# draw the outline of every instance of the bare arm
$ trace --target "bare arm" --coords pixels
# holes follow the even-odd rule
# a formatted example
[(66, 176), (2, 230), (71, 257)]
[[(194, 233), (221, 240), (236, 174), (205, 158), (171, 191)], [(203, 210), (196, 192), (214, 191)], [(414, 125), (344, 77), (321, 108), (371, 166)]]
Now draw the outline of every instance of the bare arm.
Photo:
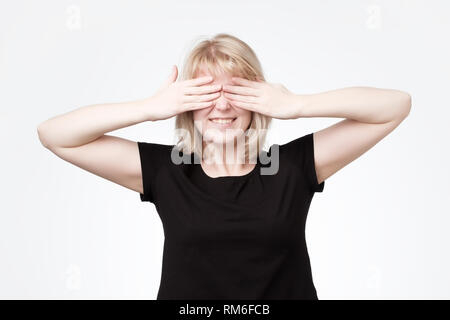
[(151, 101), (142, 100), (129, 102), (93, 105), (82, 107), (70, 112), (57, 116), (45, 121), (38, 126), (38, 135), (42, 144), (60, 158), (94, 174), (138, 192), (142, 192), (142, 187), (139, 155), (136, 142), (104, 134), (108, 132), (149, 120), (146, 109), (151, 107)]
[(281, 84), (262, 81), (251, 81), (238, 77), (232, 77), (234, 85), (224, 85), (224, 96), (235, 106), (276, 118), (283, 119), (294, 119), (304, 117), (338, 117), (346, 119), (313, 134), (314, 144), (315, 164), (318, 182), (320, 183), (367, 151), (397, 127), (409, 114), (411, 107), (411, 97), (408, 93), (398, 90), (369, 87), (350, 87), (312, 94), (295, 94), (291, 92)]
[(346, 119), (319, 131), (314, 133), (315, 162), (318, 181), (320, 183), (367, 151), (396, 128), (409, 114), (411, 107), (411, 97), (408, 93), (398, 90), (367, 87), (351, 87), (314, 94), (296, 96), (300, 117), (341, 117)]
[(206, 107), (211, 105), (212, 100), (220, 96), (217, 86), (203, 85), (211, 81), (204, 77), (175, 83), (178, 69), (174, 68), (170, 76), (159, 90), (151, 97), (136, 101), (117, 103), (98, 104), (82, 107), (67, 113), (51, 118), (38, 125), (37, 132), (41, 143), (60, 158), (94, 174), (143, 194), (141, 166), (138, 147), (136, 142), (106, 134), (106, 133), (142, 122), (167, 119), (179, 113)]
[(99, 104), (82, 107), (61, 115), (56, 116), (41, 123), (38, 127), (38, 133), (41, 143), (48, 148), (71, 148), (81, 146), (93, 141), (101, 137), (106, 133), (142, 122), (149, 120), (148, 112), (146, 112), (147, 106), (149, 101), (142, 100), (136, 101), (119, 103)]

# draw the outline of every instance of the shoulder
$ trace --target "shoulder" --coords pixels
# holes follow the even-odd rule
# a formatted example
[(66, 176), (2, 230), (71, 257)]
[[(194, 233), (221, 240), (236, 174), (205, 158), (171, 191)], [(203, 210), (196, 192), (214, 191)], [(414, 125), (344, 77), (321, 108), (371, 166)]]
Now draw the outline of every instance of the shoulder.
[(141, 152), (147, 153), (152, 152), (159, 155), (163, 155), (170, 154), (175, 146), (174, 145), (164, 144), (155, 143), (140, 141), (137, 142), (140, 153)]
[(291, 140), (281, 145), (280, 146), (280, 152), (281, 152), (285, 155), (289, 155), (296, 154), (300, 152), (305, 152), (312, 145), (313, 139), (313, 133), (309, 133), (304, 135), (297, 138)]
[(279, 156), (282, 161), (289, 163), (293, 162), (297, 165), (300, 160), (301, 161), (304, 156), (308, 154), (313, 146), (313, 133), (309, 133), (294, 139), (282, 144), (272, 144), (269, 149), (268, 154), (270, 156)]
[(169, 162), (171, 158), (172, 152), (175, 146), (174, 145), (155, 143), (140, 141), (137, 142), (141, 162), (143, 166), (150, 164), (157, 165), (159, 166)]
[(138, 141), (137, 143), (140, 149), (141, 148), (146, 150), (148, 149), (152, 149), (161, 152), (166, 152), (171, 150), (174, 146), (175, 145), (166, 144), (154, 143), (142, 141)]
[(296, 173), (294, 174), (302, 173), (310, 160), (313, 152), (313, 133), (309, 133), (281, 144), (272, 144), (267, 152), (262, 153), (262, 160), (262, 163), (266, 162), (268, 167), (279, 168), (274, 170), (289, 174)]

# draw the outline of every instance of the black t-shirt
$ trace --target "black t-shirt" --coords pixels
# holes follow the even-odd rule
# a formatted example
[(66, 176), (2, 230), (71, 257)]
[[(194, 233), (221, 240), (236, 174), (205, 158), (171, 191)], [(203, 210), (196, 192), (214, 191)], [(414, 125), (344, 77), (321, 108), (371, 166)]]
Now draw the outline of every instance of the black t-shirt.
[[(199, 163), (175, 164), (171, 159), (172, 145), (138, 142), (143, 180), (143, 193), (140, 200), (153, 202), (162, 221), (165, 237), (161, 281), (157, 299), (318, 299), (312, 277), (309, 257), (305, 240), (305, 226), (307, 215), (314, 192), (323, 192), (324, 182), (318, 184), (314, 162), (314, 151), (313, 132), (284, 144), (278, 145), (279, 165), (276, 175), (260, 174), (262, 168), (271, 166), (259, 158), (253, 171), (241, 176), (225, 176), (213, 178), (206, 174)], [(270, 158), (274, 145), (264, 154)], [(190, 159), (195, 159), (192, 153)]]

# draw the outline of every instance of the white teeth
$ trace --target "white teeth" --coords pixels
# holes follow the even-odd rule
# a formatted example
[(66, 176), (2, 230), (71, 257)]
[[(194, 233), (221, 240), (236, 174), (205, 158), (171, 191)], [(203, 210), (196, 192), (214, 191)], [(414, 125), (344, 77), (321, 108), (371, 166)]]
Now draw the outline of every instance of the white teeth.
[(232, 122), (234, 120), (232, 119), (219, 119), (215, 118), (217, 119), (212, 119), (210, 120), (216, 123), (223, 124), (227, 124)]

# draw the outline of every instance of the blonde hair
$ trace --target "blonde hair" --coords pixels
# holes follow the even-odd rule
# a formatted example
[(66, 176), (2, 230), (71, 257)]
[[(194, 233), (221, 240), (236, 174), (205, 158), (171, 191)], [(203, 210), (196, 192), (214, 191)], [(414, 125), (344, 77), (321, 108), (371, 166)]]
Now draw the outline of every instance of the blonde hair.
[[(254, 81), (258, 80), (265, 81), (261, 65), (255, 53), (246, 43), (234, 36), (224, 33), (219, 33), (209, 39), (207, 38), (198, 43), (190, 52), (186, 57), (179, 80), (188, 80), (196, 77), (201, 68), (206, 68), (212, 75), (224, 73)], [(175, 126), (177, 133), (181, 132), (188, 133), (187, 137), (183, 134), (178, 136), (176, 146), (185, 154), (190, 154), (193, 152), (198, 155), (202, 155), (202, 138), (201, 134), (194, 125), (192, 110), (176, 116)], [(271, 118), (261, 114), (252, 112), (252, 119), (250, 125), (244, 135), (249, 139), (245, 139), (245, 157), (253, 160), (254, 155), (249, 153), (249, 149), (254, 150), (259, 154), (263, 147), (265, 140), (267, 131), (271, 122)]]

